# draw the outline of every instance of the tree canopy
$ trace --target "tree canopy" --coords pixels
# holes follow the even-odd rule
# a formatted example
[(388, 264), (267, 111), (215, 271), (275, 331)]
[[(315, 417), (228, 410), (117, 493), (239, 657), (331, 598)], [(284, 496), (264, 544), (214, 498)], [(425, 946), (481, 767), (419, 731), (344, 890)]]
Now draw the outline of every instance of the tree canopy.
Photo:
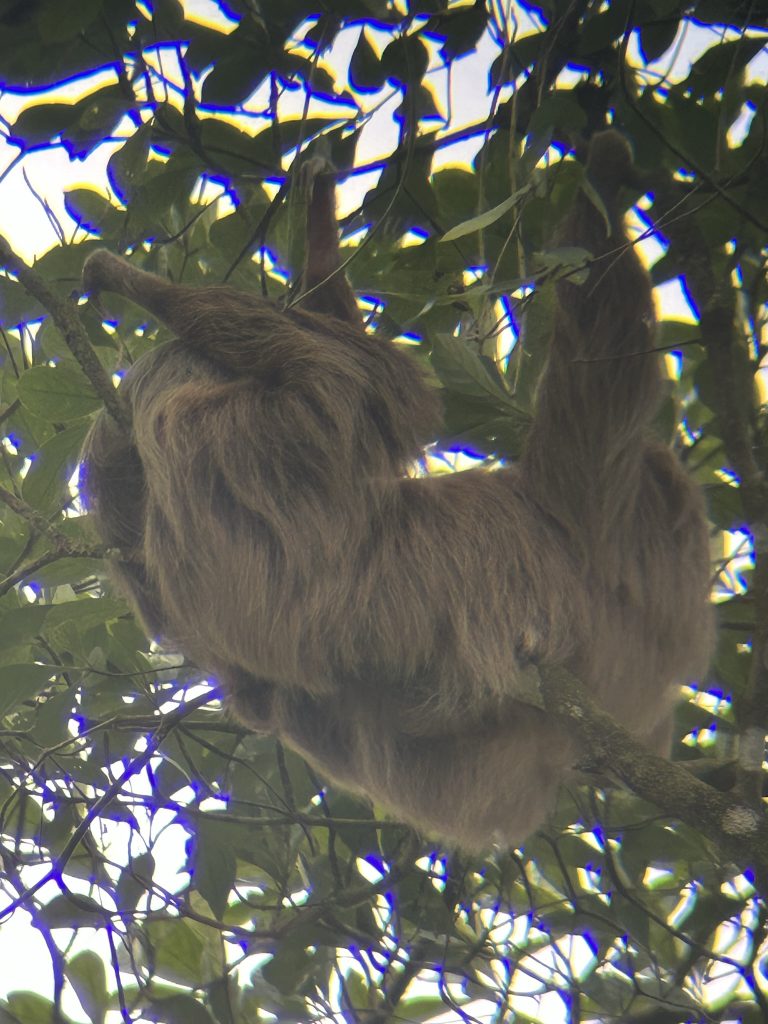
[[(725, 0), (551, 0), (521, 5), (490, 0), (0, 0), (0, 514), (0, 927), (37, 934), (40, 985), (33, 991), (0, 976), (0, 1024), (305, 1021), (703, 1022), (768, 1020), (764, 739), (768, 726), (768, 508), (765, 394), (768, 204), (768, 3)], [(292, 175), (307, 156), (322, 155), (338, 168), (347, 271), (381, 338), (413, 342), (442, 392), (447, 418), (431, 468), (450, 472), (462, 453), (491, 461), (516, 457), (525, 438), (550, 323), (553, 281), (578, 267), (584, 253), (552, 248), (551, 233), (583, 182), (584, 140), (611, 122), (634, 147), (638, 186), (633, 221), (663, 301), (658, 341), (671, 377), (658, 426), (705, 489), (710, 516), (719, 642), (710, 675), (680, 701), (672, 765), (647, 754), (594, 708), (571, 679), (541, 679), (541, 699), (586, 739), (585, 784), (565, 787), (552, 823), (518, 850), (496, 850), (476, 859), (437, 846), (321, 780), (294, 754), (231, 723), (196, 667), (152, 646), (106, 579), (104, 558), (79, 504), (73, 474), (92, 415), (105, 404), (122, 415), (114, 375), (169, 333), (125, 300), (109, 299), (108, 316), (78, 298), (86, 255), (102, 245), (189, 284), (229, 283), (279, 299), (301, 262), (301, 209), (289, 193)], [(44, 187), (39, 156), (84, 162), (85, 185)], [(38, 203), (49, 232), (37, 241), (12, 225), (21, 188)]]

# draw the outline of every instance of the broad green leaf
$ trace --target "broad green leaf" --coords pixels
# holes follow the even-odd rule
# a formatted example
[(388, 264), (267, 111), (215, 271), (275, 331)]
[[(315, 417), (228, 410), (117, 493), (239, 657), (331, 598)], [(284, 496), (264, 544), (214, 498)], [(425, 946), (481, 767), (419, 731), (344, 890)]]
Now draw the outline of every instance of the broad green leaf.
[(45, 310), (39, 302), (30, 296), (21, 284), (8, 278), (0, 276), (0, 327), (15, 327), (20, 324), (25, 324), (34, 320), (39, 319), (45, 315)]
[(427, 70), (429, 62), (429, 54), (425, 44), (414, 34), (399, 37), (392, 40), (384, 49), (381, 59), (381, 65), (388, 79), (399, 86), (412, 86), (421, 81)]
[(61, 557), (55, 561), (49, 563), (35, 572), (33, 578), (34, 582), (45, 587), (54, 587), (66, 584), (73, 585), (79, 583), (87, 578), (103, 576), (105, 572), (104, 562), (99, 559)]
[(700, 328), (698, 324), (666, 318), (659, 322), (657, 332), (657, 342), (659, 347), (671, 349), (678, 345), (684, 346), (700, 338)]
[(128, 864), (121, 873), (117, 885), (117, 893), (119, 897), (121, 906), (131, 910), (135, 909), (140, 899), (150, 888), (155, 869), (155, 860), (151, 853), (147, 852), (131, 858)]
[(738, 39), (727, 41), (720, 41), (706, 50), (704, 54), (695, 61), (682, 87), (691, 90), (694, 96), (710, 95), (722, 89), (732, 76), (739, 75), (741, 71), (765, 46), (765, 40), (759, 36), (751, 37), (742, 35)]
[(16, 1024), (67, 1024), (66, 1019), (56, 1018), (54, 1014), (54, 1005), (47, 999), (33, 991), (16, 991), (9, 994), (7, 1003), (10, 1014), (10, 1019)]
[(151, 21), (148, 34), (151, 43), (156, 45), (162, 41), (176, 42), (185, 31), (184, 8), (180, 0), (153, 0), (152, 7), (148, 10), (151, 14)]
[(382, 88), (386, 80), (386, 75), (378, 56), (368, 39), (364, 26), (361, 31), (350, 61), (348, 76), (350, 83), (357, 92), (375, 92)]
[(65, 486), (72, 475), (78, 460), (81, 445), (89, 426), (88, 422), (83, 422), (56, 434), (42, 445), (32, 459), (32, 464), (22, 485), (22, 497), (34, 508), (47, 513), (61, 507), (71, 498), (65, 491)]
[(64, 194), (65, 209), (74, 222), (91, 233), (111, 233), (116, 230), (125, 214), (112, 205), (108, 199), (95, 189), (83, 187), (66, 190)]
[(46, 633), (55, 629), (65, 623), (74, 623), (83, 632), (98, 625), (111, 622), (127, 614), (129, 610), (127, 604), (121, 600), (107, 597), (100, 597), (84, 596), (78, 600), (62, 602), (52, 606), (46, 619), (44, 629)]
[(222, 823), (199, 818), (197, 826), (195, 841), (194, 869), (193, 873), (195, 888), (210, 906), (216, 917), (222, 918), (227, 908), (232, 889), (235, 883), (236, 865), (236, 858), (229, 831)]
[(63, 362), (52, 366), (34, 366), (23, 374), (18, 383), (19, 397), (28, 410), (52, 422), (75, 420), (90, 414), (101, 407), (101, 399), (96, 396), (88, 380), (76, 364)]
[(648, 24), (641, 27), (639, 33), (639, 39), (640, 49), (645, 61), (650, 63), (661, 57), (674, 43), (680, 24), (673, 17), (669, 19)]
[(450, 62), (463, 55), (473, 51), (486, 29), (488, 21), (488, 11), (484, 3), (476, 3), (469, 7), (463, 6), (449, 12), (439, 20), (439, 31), (445, 37), (441, 47), (441, 55), (446, 61)]
[(55, 673), (51, 668), (35, 664), (13, 664), (0, 666), (0, 716), (4, 716), (19, 708), (22, 702), (29, 700), (35, 697), (48, 687)]
[(251, 53), (245, 51), (228, 54), (220, 59), (205, 80), (202, 91), (202, 98), (205, 103), (214, 106), (228, 106), (240, 103), (246, 100), (268, 74), (269, 68), (265, 54)]
[(61, 928), (86, 927), (91, 928), (102, 927), (105, 923), (105, 911), (98, 902), (90, 897), (77, 893), (71, 892), (66, 894), (62, 893), (54, 897), (40, 908), (39, 912), (41, 921), (51, 928)]
[(507, 403), (514, 409), (513, 400), (501, 383), (493, 364), (481, 356), (463, 339), (442, 335), (433, 340), (432, 365), (442, 382), (451, 389), (473, 396), (490, 396)]
[(15, 647), (32, 641), (35, 636), (41, 632), (47, 616), (51, 609), (51, 605), (35, 604), (29, 604), (4, 612), (0, 618), (0, 658), (2, 654), (2, 649)]
[(152, 130), (152, 123), (146, 123), (134, 132), (128, 139), (110, 158), (107, 169), (110, 183), (121, 201), (126, 202), (131, 198), (147, 171), (149, 150)]
[(607, 7), (593, 9), (598, 12), (587, 18), (580, 27), (575, 45), (578, 55), (598, 54), (602, 51), (609, 49), (614, 41), (623, 35), (626, 30), (629, 15), (632, 10), (630, 0), (616, 0)]
[(300, 936), (296, 935), (284, 940), (276, 950), (271, 960), (262, 967), (261, 973), (265, 981), (274, 986), (279, 992), (288, 995), (298, 992), (312, 965), (313, 953), (308, 950), (304, 941)]
[(85, 950), (68, 959), (64, 968), (66, 977), (72, 986), (83, 1008), (93, 1024), (103, 1024), (108, 1002), (105, 967), (102, 958), (92, 951)]
[(489, 76), (490, 84), (494, 87), (514, 80), (537, 60), (542, 49), (546, 44), (546, 34), (542, 32), (535, 32), (518, 38), (497, 56), (491, 66)]
[(58, 0), (43, 7), (37, 20), (37, 27), (43, 42), (63, 46), (70, 40), (86, 30), (96, 18), (102, 14), (103, 0)]
[(33, 145), (47, 141), (54, 136), (60, 134), (77, 120), (79, 113), (76, 106), (63, 103), (44, 103), (28, 107), (18, 117), (12, 127), (12, 133), (14, 137), (23, 139), (27, 143)]
[(197, 935), (190, 923), (180, 919), (160, 919), (147, 922), (145, 929), (147, 937), (153, 951), (153, 961), (157, 975), (164, 980), (180, 985), (197, 987), (213, 979), (204, 976), (202, 967), (203, 943)]

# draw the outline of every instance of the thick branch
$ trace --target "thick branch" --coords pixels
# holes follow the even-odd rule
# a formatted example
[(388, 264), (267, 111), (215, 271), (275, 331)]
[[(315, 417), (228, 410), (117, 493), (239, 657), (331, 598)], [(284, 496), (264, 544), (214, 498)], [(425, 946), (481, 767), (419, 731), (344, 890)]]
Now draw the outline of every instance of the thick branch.
[(67, 345), (104, 404), (105, 408), (122, 428), (130, 430), (130, 420), (123, 402), (113, 386), (109, 376), (96, 356), (86, 332), (81, 322), (75, 306), (71, 299), (63, 299), (54, 293), (42, 277), (15, 254), (5, 239), (0, 236), (0, 262), (16, 276), (28, 293), (39, 301), (49, 313), (54, 323), (61, 333)]
[(754, 866), (761, 887), (768, 885), (768, 818), (760, 811), (716, 790), (697, 779), (682, 767), (650, 753), (643, 745), (594, 703), (574, 677), (564, 669), (548, 669), (541, 672), (540, 689), (546, 711), (567, 721), (577, 735), (595, 771), (618, 778), (636, 794), (713, 839), (730, 858), (745, 866)]

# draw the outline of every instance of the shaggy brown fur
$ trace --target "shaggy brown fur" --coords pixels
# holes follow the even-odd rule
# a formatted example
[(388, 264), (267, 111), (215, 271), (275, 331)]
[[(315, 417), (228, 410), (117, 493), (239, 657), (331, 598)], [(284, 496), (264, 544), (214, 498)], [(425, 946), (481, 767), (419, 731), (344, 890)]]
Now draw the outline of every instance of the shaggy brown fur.
[(265, 300), (226, 288), (189, 289), (145, 273), (104, 251), (92, 256), (83, 275), (89, 291), (112, 290), (132, 298), (165, 322), (179, 337), (138, 360), (121, 385), (133, 414), (133, 436), (125, 437), (105, 413), (98, 417), (84, 447), (85, 489), (101, 538), (124, 553), (114, 572), (152, 633), (165, 637), (223, 682), (236, 716), (254, 729), (275, 732), (332, 779), (379, 801), (401, 819), (475, 850), (495, 840), (516, 844), (542, 823), (577, 752), (564, 727), (515, 697), (521, 670), (530, 663), (568, 665), (614, 717), (659, 747), (666, 741), (673, 687), (704, 670), (710, 650), (707, 543), (701, 496), (668, 450), (648, 436), (661, 384), (653, 346), (653, 311), (649, 282), (623, 231), (616, 191), (630, 170), (627, 146), (611, 131), (593, 140), (588, 172), (609, 212), (612, 228), (583, 193), (561, 232), (560, 243), (585, 246), (596, 258), (586, 285), (560, 284), (557, 323), (527, 450), (518, 465), (415, 480), (405, 474), (439, 424), (436, 401), (407, 355), (362, 330), (351, 291), (339, 268), (332, 184), (319, 177), (309, 209), (306, 287), (305, 309), (280, 310)]

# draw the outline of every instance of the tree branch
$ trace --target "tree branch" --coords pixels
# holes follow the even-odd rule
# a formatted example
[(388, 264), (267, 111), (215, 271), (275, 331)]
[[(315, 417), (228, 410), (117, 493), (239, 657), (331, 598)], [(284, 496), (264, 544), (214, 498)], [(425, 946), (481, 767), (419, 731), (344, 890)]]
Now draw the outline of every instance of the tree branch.
[(6, 240), (0, 236), (0, 262), (15, 275), (28, 293), (39, 301), (49, 313), (54, 323), (61, 333), (67, 345), (109, 413), (124, 430), (130, 431), (130, 418), (121, 397), (113, 386), (109, 376), (96, 355), (71, 298), (63, 299), (54, 293), (40, 274), (26, 264), (11, 248)]
[(636, 794), (713, 839), (728, 857), (745, 866), (754, 867), (761, 891), (768, 889), (768, 817), (761, 811), (715, 789), (698, 780), (683, 767), (651, 753), (592, 700), (572, 674), (561, 668), (540, 670), (540, 690), (545, 710), (567, 722), (577, 735), (594, 771), (619, 779)]

